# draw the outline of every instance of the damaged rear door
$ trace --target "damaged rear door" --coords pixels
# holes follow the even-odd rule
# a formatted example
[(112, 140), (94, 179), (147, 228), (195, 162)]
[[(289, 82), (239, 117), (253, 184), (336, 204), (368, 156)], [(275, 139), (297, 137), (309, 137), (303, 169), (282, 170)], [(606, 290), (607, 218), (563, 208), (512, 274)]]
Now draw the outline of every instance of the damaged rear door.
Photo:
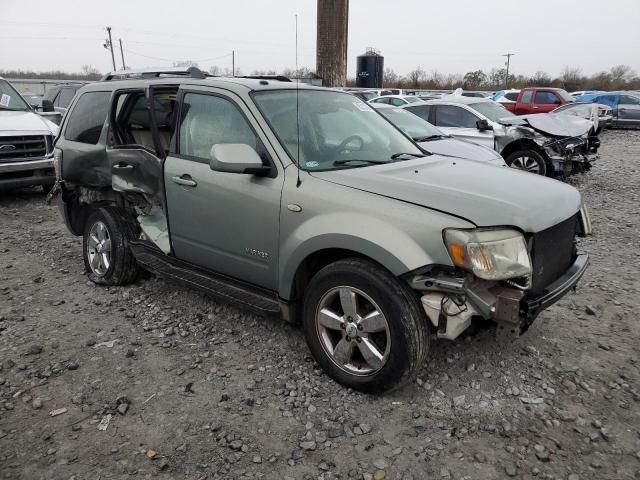
[(113, 97), (110, 122), (112, 127), (110, 133), (108, 154), (111, 171), (112, 189), (116, 191), (126, 193), (139, 214), (137, 219), (144, 234), (166, 253), (170, 252), (164, 195), (163, 176), (163, 162), (169, 143), (175, 93), (170, 86), (144, 89), (127, 89), (116, 91)]

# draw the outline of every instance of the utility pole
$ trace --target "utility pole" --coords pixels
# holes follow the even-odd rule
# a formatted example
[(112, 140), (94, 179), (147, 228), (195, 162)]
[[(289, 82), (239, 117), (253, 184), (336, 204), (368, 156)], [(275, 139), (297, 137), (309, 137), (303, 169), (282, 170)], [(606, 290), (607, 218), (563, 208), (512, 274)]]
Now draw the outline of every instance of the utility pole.
[(126, 66), (124, 58), (122, 41), (123, 40), (119, 39), (120, 51), (121, 52), (122, 66), (123, 70), (127, 69), (126, 68)]
[(108, 40), (106, 44), (105, 43), (104, 47), (110, 49), (112, 60), (113, 68), (114, 72), (116, 70), (116, 66), (114, 53), (113, 48), (111, 33), (111, 27), (107, 26), (106, 28), (108, 35)]
[(509, 88), (508, 87), (509, 76), (510, 62), (510, 57), (516, 55), (512, 53), (508, 53), (501, 56), (506, 57), (507, 57), (506, 66), (506, 72), (505, 85), (505, 89)]
[(232, 50), (232, 77), (235, 77), (235, 50)]

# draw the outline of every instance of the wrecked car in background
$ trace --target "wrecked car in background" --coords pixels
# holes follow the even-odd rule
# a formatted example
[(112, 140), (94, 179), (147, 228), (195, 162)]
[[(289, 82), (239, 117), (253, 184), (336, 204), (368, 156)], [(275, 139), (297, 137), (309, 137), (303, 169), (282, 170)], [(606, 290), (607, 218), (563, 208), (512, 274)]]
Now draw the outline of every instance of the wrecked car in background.
[(577, 117), (542, 114), (517, 116), (505, 109), (502, 105), (490, 100), (457, 96), (449, 96), (439, 100), (415, 103), (401, 107), (431, 123), (444, 132), (453, 136), (495, 149), (511, 167), (546, 176), (562, 176), (589, 171), (592, 163), (598, 158), (597, 151), (601, 143), (595, 133), (593, 122)]
[(576, 116), (593, 122), (593, 127), (596, 135), (599, 135), (603, 129), (610, 127), (612, 123), (612, 108), (607, 105), (583, 102), (572, 103), (566, 104), (557, 108), (551, 112), (552, 114)]
[(454, 339), (478, 318), (496, 322), (498, 338), (509, 341), (523, 333), (541, 312), (573, 289), (587, 268), (588, 255), (577, 250), (575, 238), (589, 233), (590, 221), (579, 192), (570, 185), (507, 168), (496, 168), (471, 161), (428, 154), (367, 104), (345, 92), (295, 84), (281, 78), (210, 78), (196, 68), (163, 71), (119, 72), (79, 91), (66, 115), (55, 148), (57, 182), (51, 194), (60, 193), (60, 210), (70, 232), (83, 238), (83, 259), (90, 279), (98, 285), (123, 285), (135, 280), (141, 267), (208, 293), (301, 324), (309, 349), (320, 366), (335, 380), (354, 389), (371, 393), (389, 390), (414, 378), (428, 357), (432, 331), (441, 339)]
[(53, 140), (58, 132), (58, 126), (34, 112), (32, 108), (5, 79), (0, 78), (0, 189), (28, 186), (40, 186), (47, 191), (53, 184), (55, 180), (53, 164)]
[(493, 149), (471, 142), (458, 139), (446, 134), (419, 117), (405, 110), (390, 105), (380, 104), (370, 104), (374, 108), (393, 124), (409, 136), (422, 148), (429, 152), (447, 156), (482, 162), (496, 166), (506, 166), (504, 159)]

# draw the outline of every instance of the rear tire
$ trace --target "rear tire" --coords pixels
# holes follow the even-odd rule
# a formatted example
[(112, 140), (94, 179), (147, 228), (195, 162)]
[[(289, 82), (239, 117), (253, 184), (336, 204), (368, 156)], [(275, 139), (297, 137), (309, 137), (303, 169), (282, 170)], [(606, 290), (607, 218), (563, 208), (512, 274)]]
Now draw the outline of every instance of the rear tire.
[(129, 241), (137, 235), (138, 228), (135, 222), (121, 209), (110, 207), (101, 207), (90, 214), (85, 225), (83, 237), (83, 256), (86, 270), (90, 279), (95, 283), (103, 285), (125, 285), (134, 281), (139, 273), (139, 268), (129, 246)]
[(508, 155), (505, 161), (509, 167), (544, 176), (547, 174), (547, 166), (544, 158), (539, 153), (532, 150), (521, 150)]
[(303, 328), (308, 345), (315, 359), (327, 374), (341, 384), (366, 393), (379, 393), (397, 388), (415, 377), (419, 369), (426, 361), (429, 352), (430, 332), (429, 322), (415, 293), (407, 286), (383, 268), (371, 262), (356, 258), (337, 261), (325, 267), (313, 277), (305, 292), (303, 311)]

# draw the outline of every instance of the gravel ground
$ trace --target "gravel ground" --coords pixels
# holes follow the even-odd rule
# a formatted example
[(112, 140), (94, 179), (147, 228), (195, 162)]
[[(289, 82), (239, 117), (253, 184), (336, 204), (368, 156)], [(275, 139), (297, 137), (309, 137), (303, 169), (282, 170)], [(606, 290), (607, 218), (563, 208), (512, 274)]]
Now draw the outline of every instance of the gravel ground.
[(81, 240), (67, 233), (55, 208), (44, 205), (44, 195), (33, 191), (0, 195), (0, 476), (12, 479), (97, 479), (144, 478), (177, 479), (439, 479), (537, 478), (570, 480), (640, 478), (639, 327), (636, 310), (639, 306), (640, 132), (612, 131), (603, 135), (602, 159), (590, 173), (572, 180), (589, 204), (596, 233), (581, 246), (591, 254), (591, 265), (578, 290), (542, 314), (524, 338), (503, 347), (495, 343), (492, 330), (480, 330), (455, 342), (435, 342), (429, 363), (415, 382), (389, 395), (372, 397), (342, 388), (321, 372), (310, 356), (300, 329), (213, 300), (175, 284), (152, 278), (124, 288), (97, 287), (82, 273)]

